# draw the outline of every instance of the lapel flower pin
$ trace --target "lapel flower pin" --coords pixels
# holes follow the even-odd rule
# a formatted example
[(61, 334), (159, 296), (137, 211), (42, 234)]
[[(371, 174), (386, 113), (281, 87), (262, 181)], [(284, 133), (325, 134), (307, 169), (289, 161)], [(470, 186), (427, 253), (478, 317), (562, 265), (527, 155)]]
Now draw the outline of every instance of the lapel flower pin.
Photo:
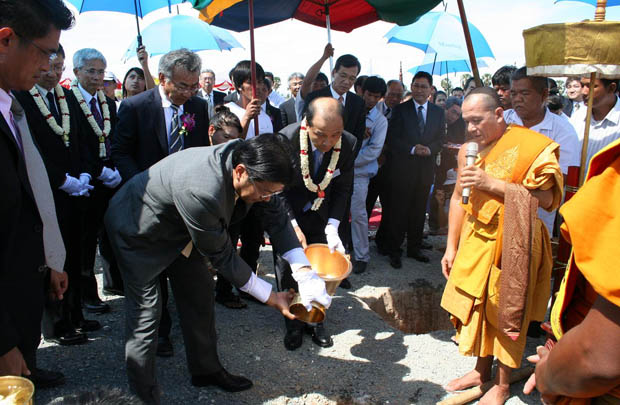
[(186, 113), (181, 116), (182, 127), (180, 131), (180, 135), (186, 136), (194, 129), (196, 124), (195, 119), (195, 114)]

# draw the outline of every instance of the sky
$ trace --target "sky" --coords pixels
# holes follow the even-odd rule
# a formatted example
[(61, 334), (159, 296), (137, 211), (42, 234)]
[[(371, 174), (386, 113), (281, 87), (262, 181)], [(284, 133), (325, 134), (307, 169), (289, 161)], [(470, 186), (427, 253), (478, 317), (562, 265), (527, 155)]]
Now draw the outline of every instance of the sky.
[[(594, 18), (594, 7), (580, 2), (566, 1), (555, 4), (553, 0), (463, 0), (469, 23), (475, 25), (485, 37), (496, 59), (484, 59), (489, 67), (480, 69), (481, 74), (493, 72), (503, 65), (510, 64), (522, 67), (525, 63), (522, 30), (543, 24), (580, 21)], [(327, 42), (326, 29), (294, 20), (289, 20), (255, 30), (256, 59), (266, 71), (271, 71), (285, 82), (290, 73), (298, 71), (305, 73), (310, 66), (319, 59)], [(65, 77), (74, 77), (71, 71), (73, 53), (79, 49), (87, 47), (97, 48), (107, 59), (109, 69), (121, 79), (129, 68), (139, 65), (135, 57), (123, 63), (122, 58), (136, 35), (136, 24), (134, 15), (109, 12), (88, 12), (76, 16), (76, 25), (71, 29), (62, 33), (61, 42), (67, 54)], [(332, 43), (335, 49), (335, 57), (347, 53), (357, 56), (362, 65), (361, 74), (378, 75), (387, 80), (398, 78), (400, 62), (402, 62), (404, 83), (409, 83), (413, 75), (406, 70), (421, 64), (424, 54), (421, 50), (401, 44), (388, 44), (384, 36), (395, 24), (376, 22), (348, 33), (332, 31)], [(228, 51), (199, 51), (204, 68), (209, 68), (216, 72), (216, 82), (227, 79), (227, 73), (238, 61), (251, 58), (249, 32), (231, 33), (245, 48)], [(169, 15), (167, 7), (147, 15), (141, 22), (141, 27), (145, 27), (154, 21)], [(434, 11), (443, 11), (446, 5), (446, 12), (458, 15), (457, 0), (448, 0), (437, 6)], [(606, 20), (620, 20), (620, 7), (608, 7)], [(178, 6), (178, 13), (195, 16), (199, 13), (187, 3)], [(156, 76), (158, 57), (152, 57), (149, 62), (151, 72)], [(449, 76), (456, 86), (461, 73)], [(325, 62), (322, 71), (329, 75), (329, 62)], [(173, 13), (177, 14), (177, 7), (173, 5)], [(280, 88), (281, 94), (286, 94), (286, 89)], [(463, 35), (461, 30), (454, 35)]]

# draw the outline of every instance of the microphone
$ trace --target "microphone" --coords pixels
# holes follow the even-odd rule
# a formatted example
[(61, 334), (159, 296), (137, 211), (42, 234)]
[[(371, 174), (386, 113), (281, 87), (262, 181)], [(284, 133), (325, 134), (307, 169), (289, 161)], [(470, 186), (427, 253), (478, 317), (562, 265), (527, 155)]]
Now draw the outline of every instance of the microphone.
[[(470, 166), (474, 164), (477, 156), (478, 150), (478, 144), (474, 142), (470, 142), (467, 146), (466, 155), (466, 166)], [(468, 204), (471, 188), (469, 187), (465, 187), (462, 192), (462, 202), (464, 205)]]

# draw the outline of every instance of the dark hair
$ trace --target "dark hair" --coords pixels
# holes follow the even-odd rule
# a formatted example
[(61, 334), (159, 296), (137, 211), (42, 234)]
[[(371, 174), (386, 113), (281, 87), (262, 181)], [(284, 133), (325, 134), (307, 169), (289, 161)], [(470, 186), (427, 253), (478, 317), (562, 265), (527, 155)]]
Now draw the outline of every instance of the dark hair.
[[(145, 80), (145, 75), (144, 70), (138, 67), (133, 67), (128, 70), (123, 79), (122, 84), (122, 97), (123, 99), (127, 97), (127, 91), (125, 85), (126, 80), (130, 73), (135, 72), (144, 80)], [(145, 86), (145, 91), (146, 89), (146, 84)]]
[(320, 71), (314, 80), (315, 81), (322, 81), (326, 83), (326, 84), (330, 84), (329, 83), (328, 77), (323, 73), (321, 72)]
[(57, 405), (139, 405), (144, 403), (134, 396), (124, 392), (117, 388), (99, 388), (91, 392), (82, 392), (75, 394), (64, 396), (51, 402), (50, 404)]
[(447, 95), (444, 91), (438, 90), (440, 91), (436, 91), (436, 93), (434, 95), (433, 99), (433, 103), (435, 103), (437, 96), (441, 95), (442, 93), (447, 99)]
[(263, 81), (263, 82), (268, 90), (270, 91), (272, 88), (272, 83), (266, 76)]
[(60, 43), (59, 42), (59, 46), (58, 49), (56, 53), (64, 58), (66, 57), (64, 49)]
[(618, 91), (619, 81), (618, 79), (605, 79), (601, 78), (600, 80), (603, 84), (606, 89), (610, 87), (611, 85), (615, 83), (616, 85), (616, 91)]
[(459, 91), (463, 92), (464, 91), (463, 88), (459, 87), (456, 87), (452, 89), (451, 93), (454, 93), (455, 91)]
[(466, 80), (465, 84), (464, 89), (467, 89), (472, 81), (476, 80), (475, 79), (474, 77), (470, 77)]
[(229, 108), (223, 105), (217, 105), (214, 110), (214, 114), (210, 121), (209, 126), (213, 126), (216, 131), (222, 129), (225, 127), (233, 127), (237, 129), (240, 133), (244, 132), (239, 119), (235, 114), (231, 112)]
[(553, 111), (562, 110), (564, 106), (563, 99), (560, 95), (553, 95), (547, 98), (547, 105), (549, 109)]
[(233, 168), (242, 163), (247, 170), (249, 178), (253, 181), (264, 181), (286, 185), (290, 184), (294, 176), (295, 171), (290, 144), (287, 138), (283, 135), (270, 133), (265, 133), (251, 139), (239, 143), (239, 145), (234, 151), (232, 157)]
[(422, 71), (418, 71), (414, 76), (412, 80), (412, 84), (416, 79), (420, 78), (424, 78), (429, 82), (429, 86), (432, 86), (433, 84), (433, 80), (432, 75), (431, 75), (427, 72)]
[(477, 94), (484, 95), (488, 98), (492, 100), (491, 109), (494, 110), (497, 108), (502, 106), (501, 100), (500, 100), (499, 96), (495, 90), (489, 87), (476, 87), (469, 92), (467, 96), (465, 96), (465, 101), (472, 96)]
[(516, 66), (509, 65), (505, 65), (497, 70), (493, 75), (491, 80), (493, 86), (497, 86), (501, 85), (506, 86), (511, 86), (511, 77), (513, 73), (517, 70)]
[(271, 81), (275, 81), (274, 76), (272, 72), (265, 72), (264, 74), (267, 79), (268, 77)]
[(372, 93), (376, 93), (380, 94), (384, 96), (387, 90), (387, 86), (384, 80), (377, 76), (369, 76), (365, 81), (362, 87), (363, 92), (367, 91)]
[(362, 75), (358, 76), (354, 84), (354, 88), (358, 87), (362, 87), (363, 88), (364, 83), (368, 77), (367, 75)]
[(345, 68), (356, 67), (358, 68), (357, 74), (359, 74), (361, 70), (361, 65), (358, 59), (354, 56), (350, 54), (346, 54), (341, 56), (336, 60), (336, 61), (334, 69), (335, 72), (338, 72), (341, 66)]
[(402, 81), (396, 79), (392, 79), (387, 82), (387, 87), (389, 88), (392, 84), (397, 83), (399, 83), (402, 87), (404, 91), (405, 87)]
[[(231, 78), (236, 89), (240, 88), (245, 81), (251, 80), (251, 62), (248, 60), (243, 60), (238, 63), (230, 72)], [(264, 80), (265, 76), (264, 70), (259, 63), (256, 63), (256, 78), (257, 82)]]
[(567, 86), (572, 82), (576, 81), (577, 82), (581, 85), (581, 78), (577, 76), (576, 76), (567, 77), (567, 78), (565, 82), (566, 87)]
[(60, 30), (66, 30), (72, 27), (75, 21), (72, 12), (67, 8), (62, 0), (48, 0), (44, 1), (32, 0), (0, 0), (0, 27), (9, 27), (23, 38), (30, 40), (45, 37), (48, 33), (51, 25)]
[(524, 79), (528, 79), (536, 91), (541, 94), (546, 90), (548, 90), (549, 83), (547, 78), (543, 77), (533, 76), (527, 76), (527, 67), (521, 67), (514, 72), (511, 77), (511, 81), (521, 80)]
[(452, 96), (448, 97), (446, 101), (445, 108), (447, 110), (453, 106), (454, 105), (462, 106), (462, 99), (458, 97), (457, 97)]
[[(307, 123), (307, 125), (311, 127), (316, 111), (316, 107), (317, 101), (325, 97), (320, 97), (312, 100), (308, 106), (308, 107), (305, 114)], [(343, 119), (343, 123), (344, 121), (344, 109), (343, 104), (339, 102), (334, 104), (338, 105), (337, 106), (337, 112)]]

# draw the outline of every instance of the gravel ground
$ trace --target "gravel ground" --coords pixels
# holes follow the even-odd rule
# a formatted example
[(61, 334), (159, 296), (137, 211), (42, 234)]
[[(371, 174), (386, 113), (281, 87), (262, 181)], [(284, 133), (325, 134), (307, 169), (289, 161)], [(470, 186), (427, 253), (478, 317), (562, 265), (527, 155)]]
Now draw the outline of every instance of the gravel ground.
[[(196, 388), (190, 385), (180, 329), (174, 306), (170, 307), (173, 318), (172, 338), (176, 354), (170, 358), (156, 358), (163, 404), (217, 404), (320, 405), (433, 404), (449, 396), (441, 386), (472, 369), (476, 359), (461, 356), (450, 338), (454, 333), (450, 329), (423, 334), (406, 334), (390, 326), (366, 305), (369, 296), (379, 296), (388, 289), (404, 289), (421, 279), (440, 289), (444, 282), (440, 269), (441, 250), (430, 252), (431, 263), (423, 264), (404, 257), (402, 269), (395, 270), (390, 267), (387, 258), (378, 255), (371, 243), (372, 260), (366, 273), (349, 277), (354, 287), (350, 290), (339, 289), (331, 307), (327, 313), (326, 326), (333, 336), (334, 347), (323, 349), (313, 344), (309, 336), (305, 337), (303, 347), (293, 352), (287, 351), (282, 344), (285, 331), (283, 319), (271, 308), (251, 302), (242, 310), (228, 309), (216, 304), (219, 355), (223, 365), (229, 372), (246, 376), (253, 380), (255, 386), (248, 391), (231, 394), (215, 388)], [(126, 390), (127, 386), (124, 364), (123, 321), (123, 299), (119, 297), (104, 297), (112, 308), (112, 313), (95, 316), (104, 326), (102, 330), (91, 334), (89, 343), (81, 346), (65, 347), (43, 342), (38, 353), (39, 367), (60, 370), (66, 375), (67, 383), (60, 388), (37, 391), (34, 403), (45, 404), (60, 396), (101, 387), (116, 387)], [(522, 394), (523, 382), (512, 386), (509, 404), (539, 404), (538, 395), (526, 396)], [(265, 247), (261, 255), (261, 274), (274, 283), (270, 247)], [(532, 338), (525, 352), (531, 354), (542, 340)], [(429, 241), (437, 247), (445, 245), (445, 237), (429, 237)]]

